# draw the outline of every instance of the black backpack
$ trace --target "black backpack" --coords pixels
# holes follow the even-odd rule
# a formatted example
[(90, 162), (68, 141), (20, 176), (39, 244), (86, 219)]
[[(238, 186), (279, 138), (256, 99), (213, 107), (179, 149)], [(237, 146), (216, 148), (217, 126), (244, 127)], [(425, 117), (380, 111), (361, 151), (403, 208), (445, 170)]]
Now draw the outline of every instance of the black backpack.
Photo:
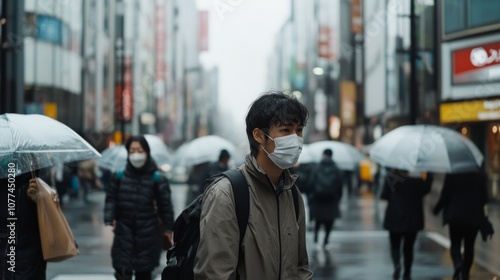
[(338, 198), (337, 196), (340, 188), (342, 187), (342, 176), (341, 172), (336, 165), (332, 164), (325, 165), (321, 164), (315, 169), (314, 180), (314, 194), (316, 198), (325, 201), (330, 201)]
[[(203, 199), (203, 194), (201, 194), (188, 206), (186, 207), (176, 219), (174, 227), (174, 246), (168, 250), (166, 267), (162, 270), (162, 280), (190, 280), (194, 279), (194, 274), (193, 270), (196, 253), (200, 238), (200, 230), (199, 226)], [(250, 199), (247, 181), (241, 170), (231, 169), (221, 173), (210, 177), (207, 181), (207, 186), (223, 177), (227, 177), (230, 181), (232, 186), (235, 202), (236, 213), (240, 235), (239, 243), (240, 247), (245, 233), (248, 222)], [(295, 185), (292, 189), (296, 216), (298, 220), (298, 195)]]

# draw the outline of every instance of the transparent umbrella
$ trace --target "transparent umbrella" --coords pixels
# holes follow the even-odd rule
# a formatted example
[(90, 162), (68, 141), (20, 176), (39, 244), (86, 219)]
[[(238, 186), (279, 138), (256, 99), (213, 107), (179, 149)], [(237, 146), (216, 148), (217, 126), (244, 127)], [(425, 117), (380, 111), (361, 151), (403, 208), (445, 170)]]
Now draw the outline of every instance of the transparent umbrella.
[(234, 144), (221, 137), (213, 135), (208, 135), (197, 138), (180, 147), (176, 153), (176, 164), (183, 166), (191, 166), (206, 162), (210, 162), (218, 160), (221, 149), (225, 149), (231, 154), (231, 159), (236, 161), (242, 157), (241, 153)]
[(483, 160), (483, 156), (474, 143), (459, 133), (449, 128), (432, 125), (407, 125), (395, 129), (385, 135), (374, 143), (369, 152), (371, 158), (382, 166), (396, 168), (411, 171), (421, 171), (451, 173), (475, 171), (481, 166)]
[(0, 178), (5, 178), (12, 174), (18, 175), (29, 172), (33, 169), (35, 170), (52, 166), (57, 163), (71, 162), (101, 157), (99, 153), (86, 141), (74, 131), (63, 123), (43, 115), (33, 114), (27, 115), (19, 114), (8, 113), (0, 115)]
[(304, 145), (303, 150), (299, 159), (299, 163), (306, 163), (319, 162), (322, 157), (323, 151), (328, 148), (332, 150), (333, 154), (333, 159), (339, 168), (343, 170), (353, 170), (358, 163), (366, 157), (363, 154), (353, 146), (349, 144), (338, 141), (326, 140), (311, 143)]
[[(97, 160), (96, 162), (98, 166), (112, 171), (122, 170), (125, 169), (128, 154), (126, 149), (124, 145), (116, 145), (102, 151), (102, 157)], [(173, 157), (166, 144), (159, 137), (155, 135), (148, 134), (144, 136), (150, 147), (152, 157), (156, 164), (164, 171), (168, 171), (170, 170)]]

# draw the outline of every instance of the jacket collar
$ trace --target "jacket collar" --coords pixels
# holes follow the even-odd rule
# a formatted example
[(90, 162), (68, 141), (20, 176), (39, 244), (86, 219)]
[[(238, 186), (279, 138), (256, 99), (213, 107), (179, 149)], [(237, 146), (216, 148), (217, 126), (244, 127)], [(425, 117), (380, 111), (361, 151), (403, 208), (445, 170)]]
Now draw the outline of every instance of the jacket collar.
[[(248, 173), (253, 177), (260, 183), (259, 185), (265, 186), (265, 188), (270, 190), (274, 190), (274, 187), (268, 178), (267, 174), (265, 174), (264, 170), (259, 166), (255, 158), (251, 154), (247, 154), (244, 165)], [(291, 173), (289, 169), (284, 169), (284, 182), (283, 191), (285, 191), (292, 188), (292, 187), (296, 182), (298, 175)]]

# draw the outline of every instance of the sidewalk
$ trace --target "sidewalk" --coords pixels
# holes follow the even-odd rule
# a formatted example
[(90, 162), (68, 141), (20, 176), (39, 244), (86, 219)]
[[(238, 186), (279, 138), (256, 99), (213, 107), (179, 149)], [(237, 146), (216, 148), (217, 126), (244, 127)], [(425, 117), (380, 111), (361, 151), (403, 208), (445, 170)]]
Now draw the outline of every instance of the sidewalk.
[[(393, 268), (390, 254), (388, 232), (382, 228), (382, 224), (386, 203), (375, 199), (370, 193), (363, 193), (358, 197), (344, 198), (341, 204), (342, 217), (337, 220), (330, 238), (330, 244), (324, 249), (312, 242), (313, 232), (309, 230), (307, 236), (310, 265), (315, 274), (314, 279), (392, 279)], [(445, 245), (448, 240), (446, 236), (429, 228), (418, 234), (414, 252), (414, 260), (412, 268), (412, 280), (451, 280), (453, 269), (448, 249)], [(471, 279), (497, 279), (499, 274), (493, 271), (475, 263), (471, 271)], [(321, 234), (318, 239), (322, 240)]]
[[(483, 267), (497, 275), (500, 275), (500, 205), (490, 203), (488, 206), (488, 216), (493, 225), (495, 232), (491, 240), (484, 242), (479, 233), (476, 240), (475, 251), (475, 263)], [(436, 232), (444, 236), (449, 239), (448, 226), (442, 226), (442, 215), (434, 216), (432, 213), (432, 209), (438, 200), (441, 188), (444, 181), (444, 174), (435, 174), (432, 189), (430, 194), (426, 196), (424, 209), (425, 213), (426, 230)], [(441, 240), (441, 245), (449, 249), (449, 241), (445, 240)]]

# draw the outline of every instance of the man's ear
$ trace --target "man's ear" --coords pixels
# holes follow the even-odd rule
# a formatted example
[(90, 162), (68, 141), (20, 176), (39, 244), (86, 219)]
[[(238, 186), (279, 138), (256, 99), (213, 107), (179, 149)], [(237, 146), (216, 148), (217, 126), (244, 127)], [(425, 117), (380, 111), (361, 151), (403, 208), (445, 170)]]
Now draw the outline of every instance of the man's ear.
[(258, 128), (255, 128), (252, 132), (252, 134), (256, 142), (258, 142), (260, 144), (264, 143), (265, 137), (263, 131)]

